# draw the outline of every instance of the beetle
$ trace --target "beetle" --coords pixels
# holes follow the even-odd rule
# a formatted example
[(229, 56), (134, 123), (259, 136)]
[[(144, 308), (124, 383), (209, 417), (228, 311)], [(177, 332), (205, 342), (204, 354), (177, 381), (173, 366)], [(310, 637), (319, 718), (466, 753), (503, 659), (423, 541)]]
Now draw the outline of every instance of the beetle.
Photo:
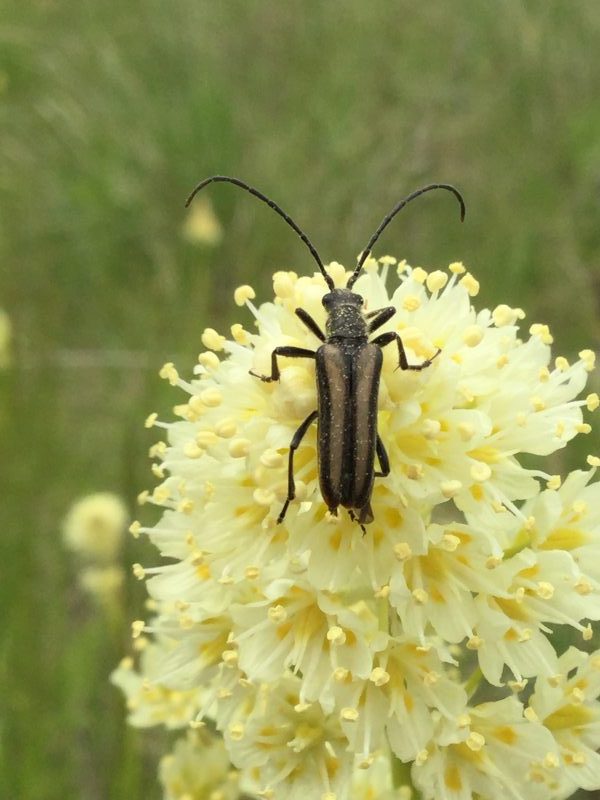
[[(267, 375), (249, 372), (266, 383), (280, 379), (279, 358), (304, 358), (316, 360), (317, 408), (311, 412), (294, 433), (289, 447), (287, 496), (277, 520), (281, 524), (295, 495), (294, 455), (309, 427), (317, 420), (317, 445), (319, 482), (322, 496), (330, 512), (337, 516), (338, 506), (346, 507), (351, 518), (359, 523), (364, 533), (366, 525), (374, 520), (371, 501), (375, 477), (386, 477), (390, 471), (389, 457), (377, 430), (377, 405), (384, 346), (395, 342), (398, 350), (398, 369), (420, 371), (428, 367), (441, 351), (419, 364), (409, 364), (400, 334), (393, 331), (382, 333), (369, 341), (369, 336), (391, 319), (397, 310), (392, 306), (365, 312), (363, 297), (352, 290), (374, 245), (383, 231), (401, 209), (418, 197), (429, 191), (443, 189), (453, 193), (460, 205), (460, 219), (464, 220), (465, 204), (460, 192), (450, 184), (431, 184), (414, 191), (394, 206), (370, 238), (344, 288), (336, 288), (318, 253), (307, 236), (284, 210), (264, 194), (237, 178), (217, 175), (201, 181), (187, 198), (186, 208), (203, 188), (214, 182), (227, 182), (238, 186), (264, 202), (286, 221), (309, 249), (325, 280), (329, 291), (321, 299), (327, 315), (325, 333), (305, 309), (297, 308), (295, 313), (306, 327), (322, 344), (315, 350), (294, 346), (278, 346), (271, 353), (271, 373)], [(379, 463), (379, 470), (375, 470), (375, 455)]]

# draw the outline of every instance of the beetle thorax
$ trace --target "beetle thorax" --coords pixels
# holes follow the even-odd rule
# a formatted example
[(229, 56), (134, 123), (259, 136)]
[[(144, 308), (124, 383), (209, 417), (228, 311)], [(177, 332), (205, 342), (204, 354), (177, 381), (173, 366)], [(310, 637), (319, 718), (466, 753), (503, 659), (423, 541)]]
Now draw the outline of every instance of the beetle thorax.
[(335, 337), (350, 338), (367, 338), (367, 325), (362, 311), (364, 303), (363, 297), (348, 289), (338, 288), (325, 295), (322, 302), (328, 314), (326, 322), (326, 331), (328, 339)]

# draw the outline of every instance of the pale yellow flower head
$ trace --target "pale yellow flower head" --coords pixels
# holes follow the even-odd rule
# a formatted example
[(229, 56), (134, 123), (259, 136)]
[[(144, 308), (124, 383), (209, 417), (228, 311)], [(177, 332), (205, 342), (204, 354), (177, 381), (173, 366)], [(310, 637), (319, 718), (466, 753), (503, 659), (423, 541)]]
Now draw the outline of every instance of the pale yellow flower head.
[(120, 551), (123, 541), (128, 512), (123, 500), (113, 493), (103, 492), (89, 495), (75, 502), (69, 511), (63, 523), (63, 537), (66, 546), (88, 561), (108, 563), (116, 559)]
[[(600, 517), (595, 469), (564, 479), (545, 468), (545, 458), (591, 427), (583, 418), (600, 406), (594, 393), (579, 400), (594, 362), (588, 350), (572, 363), (551, 359), (552, 334), (544, 324), (521, 326), (524, 310), (499, 304), (493, 311), (473, 306), (480, 284), (460, 262), (430, 273), (391, 258), (369, 259), (353, 290), (363, 297), (366, 313), (392, 305), (396, 312), (376, 333), (399, 333), (410, 365), (428, 364), (422, 371), (400, 370), (397, 345), (384, 346), (376, 425), (389, 460), (389, 474), (376, 476), (371, 501), (374, 519), (362, 528), (341, 506), (336, 517), (322, 500), (318, 474), (318, 427), (312, 425), (294, 453), (295, 496), (282, 523), (276, 522), (287, 494), (289, 446), (298, 428), (318, 407), (314, 358), (279, 358), (280, 381), (262, 382), (253, 373), (269, 375), (276, 346), (315, 351), (322, 342), (294, 313), (301, 307), (325, 330), (324, 276), (276, 272), (273, 301), (256, 306), (252, 287), (238, 287), (234, 302), (248, 308), (246, 319), (223, 332), (207, 327), (201, 338), (205, 348), (190, 378), (169, 362), (159, 373), (179, 392), (174, 419), (147, 418), (163, 435), (151, 449), (158, 485), (139, 498), (162, 509), (154, 527), (135, 522), (131, 532), (147, 534), (168, 562), (135, 568), (136, 576), (146, 580), (156, 610), (132, 630), (152, 636), (152, 659), (143, 653), (139, 671), (116, 672), (129, 698), (135, 697), (134, 724), (171, 720), (170, 703), (222, 737), (229, 758), (251, 784), (251, 797), (338, 800), (399, 797), (412, 780), (426, 800), (514, 797), (555, 800), (564, 737), (526, 711), (525, 687), (562, 679), (563, 667), (549, 635), (550, 625), (565, 624), (585, 642), (591, 635), (589, 620), (600, 620)], [(573, 785), (600, 788), (600, 761), (568, 776)], [(393, 781), (381, 758), (404, 763), (403, 783)], [(349, 273), (335, 262), (327, 269), (336, 286), (344, 286)], [(600, 746), (600, 727), (584, 739), (589, 751)], [(591, 714), (597, 696), (580, 695)], [(387, 290), (393, 268), (395, 286)]]

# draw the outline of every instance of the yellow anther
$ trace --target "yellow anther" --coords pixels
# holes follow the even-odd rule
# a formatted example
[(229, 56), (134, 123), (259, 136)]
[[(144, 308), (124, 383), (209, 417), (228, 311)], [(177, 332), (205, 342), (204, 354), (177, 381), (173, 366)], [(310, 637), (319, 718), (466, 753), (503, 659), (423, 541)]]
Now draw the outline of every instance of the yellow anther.
[(554, 339), (550, 332), (549, 326), (545, 324), (535, 323), (530, 326), (529, 332), (532, 336), (536, 336), (543, 343), (548, 345), (553, 343)]
[(141, 526), (142, 527), (140, 522), (136, 520), (136, 521), (132, 522), (130, 526), (129, 527), (129, 531), (133, 536), (134, 538), (138, 538), (140, 534), (141, 530)]
[(532, 636), (532, 629), (526, 628), (519, 631), (518, 636), (518, 643), (522, 643), (526, 642), (530, 640)]
[(469, 713), (465, 712), (457, 717), (456, 721), (459, 728), (464, 728), (470, 726), (471, 722), (471, 717)]
[(245, 567), (244, 574), (246, 579), (251, 580), (256, 580), (260, 575), (260, 568), (256, 566), (250, 566)]
[(136, 620), (131, 623), (132, 638), (137, 639), (143, 632), (145, 628), (145, 621), (141, 620)]
[(440, 678), (440, 674), (433, 670), (428, 670), (423, 676), (423, 684), (428, 687), (433, 686), (439, 682)]
[(428, 273), (421, 267), (417, 267), (412, 270), (411, 276), (415, 281), (421, 284), (424, 284), (428, 277)]
[(339, 667), (334, 670), (333, 675), (334, 680), (339, 683), (346, 682), (350, 675), (350, 673), (348, 669), (341, 667)]
[(518, 412), (516, 416), (516, 422), (519, 427), (526, 427), (527, 423), (528, 415), (523, 412)]
[(591, 594), (593, 591), (593, 587), (584, 577), (580, 577), (574, 585), (574, 589), (579, 595), (584, 596)]
[(505, 366), (509, 363), (509, 358), (507, 354), (503, 354), (497, 358), (496, 362), (496, 366), (499, 370)]
[(517, 320), (525, 317), (524, 311), (520, 308), (512, 308), (505, 304), (500, 304), (492, 311), (492, 318), (496, 327), (502, 327), (510, 325), (514, 325)]
[(229, 735), (233, 741), (241, 741), (244, 737), (245, 732), (244, 725), (238, 722), (230, 725), (229, 730)]
[(477, 650), (481, 648), (484, 644), (484, 640), (478, 635), (472, 635), (467, 641), (467, 649), (472, 650)]
[(470, 297), (475, 297), (479, 292), (480, 286), (479, 282), (475, 279), (473, 275), (467, 272), (459, 282), (467, 291)]
[(600, 405), (600, 398), (598, 394), (594, 392), (589, 394), (586, 398), (586, 403), (587, 409), (591, 412), (595, 411)]
[(427, 276), (426, 281), (427, 288), (431, 293), (441, 290), (447, 284), (448, 278), (447, 274), (443, 271), (439, 270), (435, 270)]
[(276, 450), (272, 449), (266, 449), (262, 454), (260, 458), (260, 463), (267, 468), (277, 468), (281, 467), (284, 462), (283, 455)]
[(205, 429), (197, 432), (195, 439), (197, 445), (201, 448), (208, 448), (217, 444), (218, 440), (216, 433), (213, 430)]
[(578, 354), (584, 363), (586, 371), (590, 372), (594, 369), (596, 357), (595, 352), (589, 349), (586, 349), (579, 352)]
[(231, 441), (228, 448), (229, 455), (233, 458), (241, 458), (247, 456), (250, 450), (251, 444), (250, 440), (243, 438), (236, 438)]
[(583, 629), (582, 633), (582, 637), (584, 641), (591, 641), (593, 637), (593, 629), (591, 623), (587, 623), (589, 624)]
[(225, 418), (220, 420), (215, 424), (214, 429), (216, 435), (221, 438), (228, 439), (234, 436), (237, 431), (237, 423), (235, 419), (231, 418)]
[(442, 538), (440, 544), (440, 548), (448, 552), (453, 552), (457, 549), (460, 544), (460, 538), (453, 534), (449, 533), (445, 533)]
[(274, 491), (270, 489), (266, 488), (259, 487), (254, 490), (253, 494), (253, 498), (256, 504), (262, 506), (269, 506), (275, 501), (276, 497)]
[(471, 467), (470, 472), (471, 478), (475, 481), (479, 482), (483, 482), (487, 480), (491, 477), (492, 473), (491, 467), (484, 462), (475, 462)]
[(237, 665), (238, 659), (239, 658), (237, 650), (224, 650), (222, 654), (222, 659), (224, 663), (228, 666), (233, 666)]
[(485, 737), (481, 734), (475, 731), (471, 731), (465, 742), (468, 748), (474, 752), (481, 750), (485, 744)]
[(451, 480), (442, 482), (441, 486), (441, 490), (444, 497), (448, 499), (455, 497), (459, 494), (463, 487), (462, 483), (457, 480)]
[(539, 718), (534, 709), (530, 706), (523, 711), (524, 718), (531, 722), (538, 722)]
[(340, 718), (345, 721), (353, 722), (358, 720), (359, 716), (359, 712), (356, 708), (348, 707), (343, 707), (340, 712)]
[(448, 268), (450, 272), (457, 275), (463, 274), (467, 271), (462, 262), (452, 262)]
[(145, 578), (146, 574), (145, 570), (142, 565), (138, 563), (134, 563), (132, 566), (132, 572), (135, 578), (139, 580), (143, 580)]
[(398, 561), (404, 561), (408, 559), (412, 556), (412, 552), (411, 548), (409, 544), (405, 542), (400, 542), (394, 545), (393, 549), (395, 556)]
[(153, 458), (160, 457), (165, 455), (167, 450), (167, 444), (163, 441), (159, 441), (150, 447), (148, 454), (149, 458)]
[(216, 407), (220, 405), (223, 400), (223, 396), (221, 391), (215, 387), (211, 387), (202, 391), (199, 396), (201, 401), (205, 406), (210, 407)]
[(592, 426), (590, 424), (581, 422), (575, 425), (575, 430), (579, 433), (585, 434), (589, 434), (592, 430)]
[(378, 259), (381, 264), (383, 265), (392, 266), (396, 264), (398, 260), (394, 257), (389, 255), (384, 255)]
[(523, 526), (526, 531), (530, 531), (534, 530), (536, 524), (536, 520), (534, 516), (530, 515), (525, 520)]
[(299, 714), (301, 714), (305, 712), (310, 709), (312, 704), (304, 702), (305, 703), (299, 703), (294, 706), (294, 711)]
[(560, 764), (560, 760), (557, 754), (553, 752), (548, 752), (545, 756), (543, 760), (543, 764), (545, 768), (550, 769), (554, 769), (558, 768)]
[(198, 362), (208, 370), (214, 371), (219, 367), (220, 361), (218, 357), (214, 352), (210, 351), (206, 351), (199, 354), (198, 358)]
[(520, 603), (522, 603), (524, 599), (525, 595), (525, 591), (524, 587), (518, 587), (514, 594), (514, 598), (515, 602)]
[(429, 596), (427, 592), (422, 588), (414, 588), (411, 593), (413, 598), (417, 604), (422, 605), (428, 602)]
[(544, 367), (541, 367), (538, 373), (538, 377), (540, 381), (540, 382), (545, 383), (550, 379), (550, 372), (546, 366), (542, 366)]
[(235, 323), (231, 325), (230, 329), (233, 340), (237, 343), (243, 346), (247, 346), (250, 342), (250, 335), (240, 323)]
[(183, 451), (185, 456), (192, 459), (196, 459), (201, 457), (204, 454), (205, 450), (198, 446), (197, 442), (189, 442), (184, 445)]
[(235, 289), (234, 294), (234, 300), (235, 304), (241, 307), (244, 306), (247, 301), (255, 298), (256, 295), (254, 290), (251, 286), (247, 285), (241, 285)]
[(144, 423), (145, 428), (152, 428), (155, 424), (158, 418), (158, 414), (154, 412), (147, 417)]
[(547, 482), (547, 488), (551, 490), (557, 490), (561, 487), (562, 480), (561, 476), (557, 474), (551, 476)]
[(422, 464), (410, 464), (406, 469), (406, 473), (408, 478), (412, 480), (417, 480), (421, 479), (424, 475), (424, 470)]
[(466, 442), (470, 440), (474, 435), (475, 431), (473, 425), (465, 422), (461, 422), (457, 427), (457, 429), (461, 439)]
[(555, 360), (555, 368), (561, 372), (564, 372), (569, 369), (570, 365), (567, 359), (562, 356), (558, 356)]
[(269, 620), (273, 622), (278, 624), (284, 622), (287, 618), (287, 612), (284, 606), (277, 604), (277, 605), (270, 607), (267, 613)]
[(219, 351), (223, 350), (226, 341), (225, 337), (221, 335), (213, 328), (206, 328), (203, 332), (201, 338), (202, 343), (208, 350)]
[(501, 564), (503, 560), (500, 556), (493, 555), (486, 558), (485, 565), (487, 569), (495, 569)]
[(278, 271), (273, 276), (273, 289), (276, 296), (282, 299), (293, 296), (294, 291), (294, 285), (297, 280), (297, 274), (290, 272)]
[(404, 310), (411, 312), (417, 310), (421, 306), (421, 302), (420, 298), (414, 295), (407, 295), (402, 302), (402, 306)]
[(388, 683), (390, 679), (390, 675), (387, 671), (380, 667), (375, 667), (372, 671), (368, 679), (374, 684), (379, 687), (384, 685)]
[(159, 376), (164, 379), (167, 379), (171, 385), (176, 385), (179, 379), (179, 375), (177, 370), (172, 362), (167, 362), (162, 367), (159, 372)]
[(556, 437), (562, 439), (565, 433), (566, 427), (564, 421), (560, 420), (556, 423), (554, 431)]
[(346, 635), (342, 628), (338, 626), (332, 626), (327, 633), (327, 638), (333, 645), (340, 646), (346, 643)]
[(409, 265), (406, 259), (402, 259), (402, 260), (398, 262), (396, 269), (397, 275), (400, 276), (408, 269)]
[(554, 586), (550, 582), (544, 581), (539, 581), (536, 588), (536, 593), (541, 599), (548, 600), (552, 598), (554, 594), (555, 590)]
[(164, 469), (161, 465), (154, 463), (151, 466), (151, 470), (152, 472), (157, 478), (162, 479), (165, 477)]
[(528, 681), (527, 679), (522, 679), (518, 681), (516, 680), (509, 680), (508, 685), (512, 692), (517, 694), (521, 692), (526, 688)]
[(422, 766), (427, 760), (429, 756), (429, 753), (427, 749), (423, 749), (417, 753), (414, 764), (417, 766)]
[(472, 325), (467, 327), (463, 333), (463, 342), (469, 347), (474, 347), (481, 343), (484, 337), (484, 330), (478, 325)]
[(138, 494), (137, 497), (137, 503), (140, 505), (144, 505), (149, 500), (150, 494), (148, 490), (144, 490)]
[(373, 596), (378, 599), (388, 599), (391, 590), (389, 584), (385, 584), (375, 591)]
[(591, 454), (587, 456), (586, 461), (590, 467), (600, 467), (600, 457)]
[(422, 431), (425, 438), (429, 440), (432, 440), (437, 438), (441, 430), (441, 424), (438, 420), (430, 419), (424, 419), (423, 422)]
[(539, 412), (545, 410), (546, 404), (544, 400), (538, 396), (532, 396), (529, 401), (532, 408), (535, 412)]

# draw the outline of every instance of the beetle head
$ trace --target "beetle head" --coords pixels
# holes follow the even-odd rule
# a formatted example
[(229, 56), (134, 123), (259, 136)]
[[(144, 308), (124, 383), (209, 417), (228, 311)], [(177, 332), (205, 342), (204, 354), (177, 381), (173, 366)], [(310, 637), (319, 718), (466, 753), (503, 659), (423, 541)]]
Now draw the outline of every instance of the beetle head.
[(349, 305), (358, 308), (362, 308), (364, 304), (364, 300), (362, 296), (346, 288), (336, 288), (325, 294), (322, 299), (322, 304), (328, 312), (335, 306)]

